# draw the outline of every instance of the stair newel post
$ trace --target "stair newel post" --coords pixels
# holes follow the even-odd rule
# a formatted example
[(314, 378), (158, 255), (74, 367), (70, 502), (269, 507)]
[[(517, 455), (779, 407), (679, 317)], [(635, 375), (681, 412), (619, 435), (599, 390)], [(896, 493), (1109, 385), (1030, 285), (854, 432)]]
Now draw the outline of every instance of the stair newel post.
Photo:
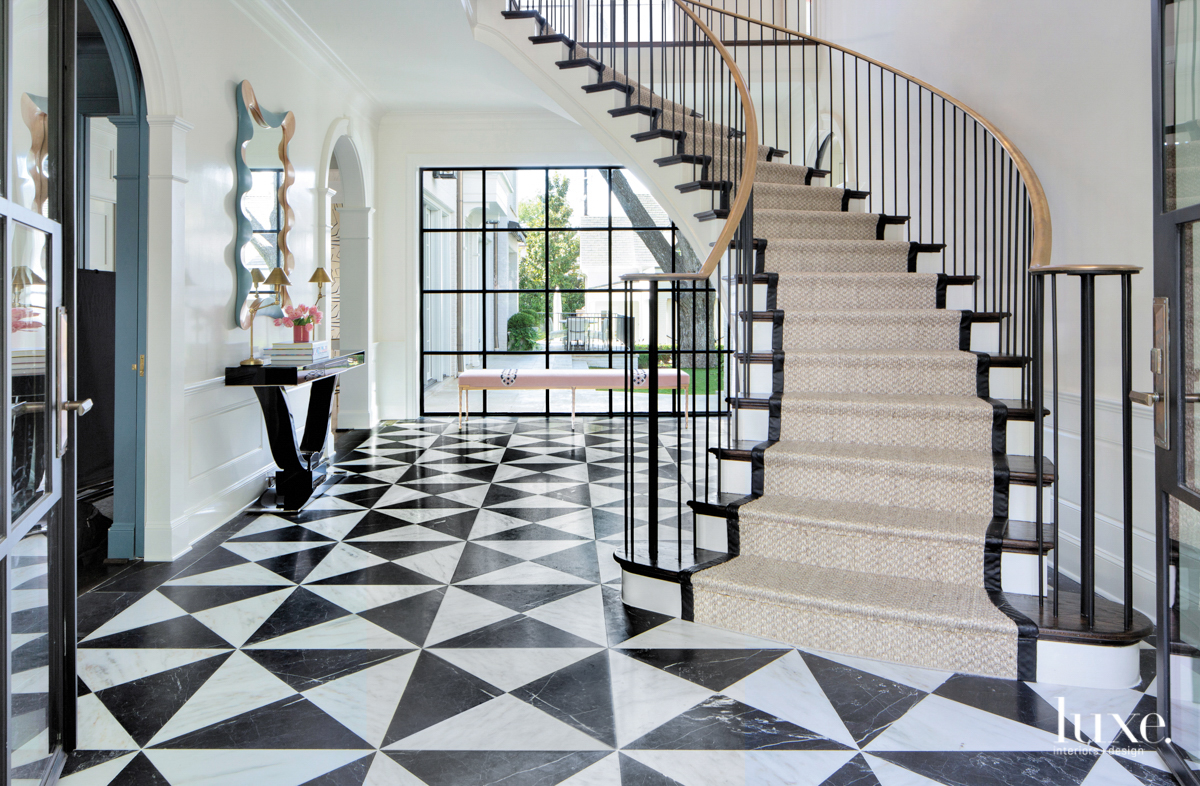
[(1039, 608), (1044, 607), (1045, 587), (1045, 553), (1043, 533), (1044, 513), (1043, 463), (1044, 459), (1044, 430), (1042, 426), (1042, 416), (1044, 396), (1044, 276), (1038, 275), (1033, 277), (1034, 293), (1033, 332), (1032, 350), (1033, 360), (1033, 391), (1030, 402), (1034, 415), (1034, 448), (1035, 474), (1035, 520), (1038, 554), (1038, 594)]
[[(1051, 273), (1051, 332), (1052, 416), (1052, 461), (1055, 467), (1059, 467), (1059, 411), (1058, 343), (1057, 276)], [(1053, 592), (1053, 614), (1056, 619), (1059, 614), (1060, 560), (1060, 534), (1059, 529), (1060, 493), (1061, 485), (1056, 473), (1054, 492), (1054, 504), (1052, 520), (1052, 540), (1054, 556), (1054, 571), (1052, 584)]]
[(648, 472), (648, 542), (649, 558), (652, 565), (656, 565), (658, 560), (658, 497), (659, 463), (658, 458), (659, 404), (658, 400), (659, 376), (658, 370), (659, 354), (658, 350), (659, 288), (657, 280), (652, 279), (649, 283), (649, 294), (648, 379), (647, 450)]
[[(633, 338), (634, 329), (625, 332), (625, 384), (622, 393), (624, 401), (624, 440), (625, 444), (624, 457), (624, 475), (627, 485), (624, 503), (625, 518), (624, 525), (624, 546), (626, 559), (633, 559), (632, 550), (636, 494), (635, 453), (634, 379), (637, 362), (636, 342)], [(633, 308), (632, 281), (625, 281), (625, 313), (631, 317), (634, 313)]]
[(1133, 626), (1133, 467), (1132, 440), (1132, 402), (1130, 396), (1132, 389), (1131, 293), (1131, 273), (1121, 273), (1121, 280), (1122, 411), (1123, 495), (1123, 511), (1124, 563), (1123, 567), (1124, 595), (1124, 626), (1127, 631)]
[(1081, 552), (1081, 614), (1086, 620), (1089, 629), (1094, 626), (1095, 616), (1095, 278), (1093, 274), (1080, 273), (1081, 321), (1081, 512), (1080, 530)]

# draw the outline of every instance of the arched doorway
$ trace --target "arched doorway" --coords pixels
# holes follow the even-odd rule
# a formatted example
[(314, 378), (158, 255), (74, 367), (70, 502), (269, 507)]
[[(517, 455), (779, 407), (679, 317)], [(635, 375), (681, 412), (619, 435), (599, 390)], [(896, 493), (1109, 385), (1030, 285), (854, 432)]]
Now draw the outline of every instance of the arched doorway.
[(337, 232), (331, 238), (331, 251), (337, 251), (337, 266), (330, 265), (335, 284), (327, 336), (338, 343), (334, 346), (343, 350), (365, 350), (367, 355), (366, 373), (347, 375), (341, 380), (336, 415), (338, 429), (371, 428), (378, 421), (375, 388), (373, 307), (370, 295), (372, 272), (371, 239), (373, 209), (367, 205), (366, 185), (359, 153), (343, 121), (338, 121), (331, 133), (334, 137), (324, 183), (330, 192), (330, 215), (326, 223)]

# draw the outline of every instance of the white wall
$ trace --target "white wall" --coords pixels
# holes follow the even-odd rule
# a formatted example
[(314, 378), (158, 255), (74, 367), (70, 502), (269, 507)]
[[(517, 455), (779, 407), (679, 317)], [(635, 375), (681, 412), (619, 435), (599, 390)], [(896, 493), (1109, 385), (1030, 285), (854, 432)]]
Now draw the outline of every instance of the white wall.
[(381, 419), (403, 418), (419, 416), (420, 315), (418, 249), (419, 168), (423, 167), (612, 165), (617, 162), (577, 124), (545, 110), (534, 110), (521, 113), (468, 112), (459, 114), (412, 112), (390, 114), (383, 119), (378, 131), (376, 242), (376, 282), (377, 392)]
[[(325, 48), (262, 4), (225, 0), (117, 0), (116, 4), (130, 30), (147, 85), (151, 131), (149, 318), (147, 370), (147, 560), (172, 559), (260, 494), (270, 459), (258, 404), (251, 390), (224, 388), (223, 370), (248, 355), (248, 335), (234, 326), (234, 148), (237, 122), (234, 88), (243, 79), (250, 80), (261, 103), (270, 110), (292, 110), (298, 119), (290, 150), (297, 181), (289, 194), (296, 220), (290, 239), (296, 262), (292, 299), (311, 304), (316, 287), (305, 283), (323, 253), (323, 168), (328, 166), (330, 127), (348, 116), (350, 133), (366, 168), (368, 200), (373, 192), (373, 103), (343, 67), (324, 56)], [(286, 331), (260, 318), (255, 331), (259, 344), (285, 339)]]
[[(1026, 154), (1045, 188), (1053, 218), (1055, 264), (1136, 264), (1146, 269), (1134, 279), (1134, 389), (1151, 389), (1147, 358), (1151, 343), (1152, 253), (1152, 161), (1150, 19), (1148, 3), (1114, 0), (820, 0), (816, 35), (867, 55), (949, 92), (995, 123)], [(1098, 287), (1097, 383), (1099, 399), (1097, 464), (1099, 572), (1102, 590), (1120, 595), (1120, 524), (1122, 517), (1120, 490), (1120, 358), (1117, 280), (1107, 280)], [(1068, 396), (1060, 405), (1063, 426), (1062, 493), (1066, 538), (1078, 531), (1079, 472), (1078, 403), (1078, 283), (1072, 279), (1060, 286), (1061, 383)], [(1135, 412), (1135, 571), (1138, 608), (1151, 612), (1154, 570), (1153, 441), (1148, 411)], [(1071, 544), (1063, 551), (1064, 564), (1074, 564)]]

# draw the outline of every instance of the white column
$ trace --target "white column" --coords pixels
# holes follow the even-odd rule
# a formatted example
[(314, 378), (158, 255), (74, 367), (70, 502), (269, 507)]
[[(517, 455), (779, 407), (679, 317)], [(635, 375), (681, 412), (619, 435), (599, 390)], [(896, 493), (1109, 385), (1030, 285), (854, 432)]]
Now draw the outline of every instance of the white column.
[(339, 428), (371, 428), (378, 422), (376, 353), (374, 326), (374, 307), (372, 295), (374, 276), (371, 236), (373, 208), (341, 208), (340, 213), (340, 286), (341, 308), (340, 348), (344, 351), (365, 349), (367, 356), (366, 369), (346, 373), (341, 376), (341, 391), (339, 399)]
[(187, 471), (187, 426), (184, 399), (185, 368), (184, 303), (186, 262), (185, 233), (186, 134), (194, 127), (175, 115), (149, 117), (149, 183), (147, 307), (146, 409), (145, 558), (149, 561), (168, 561), (189, 548), (186, 511)]

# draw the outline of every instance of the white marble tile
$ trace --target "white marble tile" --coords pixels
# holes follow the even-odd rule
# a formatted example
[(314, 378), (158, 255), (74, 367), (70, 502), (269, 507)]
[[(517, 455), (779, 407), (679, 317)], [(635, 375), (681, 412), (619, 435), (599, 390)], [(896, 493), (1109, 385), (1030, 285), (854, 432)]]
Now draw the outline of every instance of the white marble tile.
[(230, 542), (223, 545), (225, 549), (254, 562), (294, 553), (328, 545), (325, 541), (291, 541), (289, 542)]
[(173, 786), (296, 786), (361, 758), (368, 752), (360, 750), (347, 751), (333, 750), (246, 750), (226, 749), (200, 750), (178, 749), (147, 749), (146, 754), (152, 763)]
[(1055, 734), (931, 694), (922, 700), (868, 744), (864, 750), (877, 751), (1026, 751), (1087, 750), (1086, 746), (1071, 741), (1059, 742)]
[(147, 745), (155, 745), (296, 694), (292, 688), (241, 652), (234, 652), (229, 658), (170, 719)]
[(336, 496), (385, 487), (387, 484), (381, 483), (353, 483), (344, 482), (334, 485), (324, 493)]
[(535, 496), (504, 502), (496, 503), (489, 506), (489, 510), (494, 510), (500, 512), (510, 509), (521, 510), (532, 507), (548, 509), (561, 508), (572, 511), (579, 510), (579, 504), (545, 496)]
[(472, 508), (463, 507), (459, 508), (410, 509), (385, 509), (375, 508), (375, 512), (395, 518), (402, 522), (420, 524), (444, 518), (451, 515), (470, 511)]
[(438, 588), (427, 585), (309, 585), (306, 589), (355, 614), (360, 612), (419, 595)]
[(937, 782), (880, 758), (866, 755), (865, 759), (876, 776), (881, 786), (942, 786)]
[(335, 540), (340, 540), (354, 528), (368, 512), (365, 508), (345, 515), (328, 517), (300, 523), (300, 526)]
[(119, 782), (118, 777), (124, 769), (133, 759), (137, 755), (135, 751), (78, 772), (72, 774), (61, 779), (58, 783), (62, 786), (117, 786)]
[(457, 583), (464, 585), (501, 585), (524, 584), (592, 584), (588, 580), (532, 562), (524, 562), (465, 580)]
[(398, 461), (378, 455), (373, 455), (369, 458), (365, 458), (339, 462), (338, 466), (347, 470), (353, 471), (357, 471), (357, 468), (367, 466), (382, 466), (386, 467), (390, 465), (399, 466), (407, 466)]
[(486, 541), (483, 545), (490, 549), (496, 550), (526, 560), (532, 560), (542, 557), (580, 545), (583, 541), (565, 540), (536, 541), (532, 540), (516, 540), (514, 541)]
[(857, 744), (800, 655), (792, 651), (724, 690), (723, 694), (840, 743), (856, 748)]
[(149, 593), (83, 639), (84, 642), (95, 640), (109, 635), (184, 616), (187, 612), (156, 591)]
[(306, 698), (374, 747), (381, 746), (420, 653), (412, 652), (342, 678), (325, 683), (304, 693)]
[(444, 584), (450, 583), (466, 543), (458, 541), (447, 546), (394, 560), (395, 564), (408, 568)]
[(553, 492), (576, 488), (581, 483), (564, 480), (553, 482), (541, 480), (537, 481), (528, 481), (520, 479), (516, 479), (496, 484), (503, 487), (532, 494), (548, 494)]
[(124, 728), (112, 715), (94, 693), (78, 698), (76, 711), (77, 725), (77, 745), (79, 750), (137, 750), (139, 746)]
[(334, 496), (327, 495), (318, 497), (305, 506), (303, 510), (310, 511), (324, 511), (335, 510), (360, 511), (365, 509), (362, 505)]
[(495, 751), (518, 750), (564, 751), (604, 750), (609, 748), (602, 743), (507, 693), (387, 746), (387, 750), (482, 750)]
[[(1101, 755), (1097, 760), (1085, 779), (1081, 782), (1080, 786), (1143, 786), (1142, 782), (1111, 757), (1107, 755)], [(1158, 758), (1157, 754), (1148, 753), (1133, 760), (1144, 764), (1149, 757)]]
[(77, 674), (92, 691), (99, 691), (120, 684), (182, 666), (220, 654), (223, 650), (205, 649), (182, 649), (160, 648), (132, 649), (101, 649), (81, 648), (77, 650)]
[(607, 640), (604, 614), (602, 590), (598, 585), (537, 607), (526, 612), (526, 616), (536, 619), (603, 646)]
[(1157, 674), (1152, 680), (1148, 686), (1145, 692), (1146, 695), (1157, 697), (1157, 685), (1158, 679)]
[(626, 750), (625, 754), (685, 786), (711, 786), (718, 783), (724, 786), (819, 786), (831, 775), (843, 766), (855, 755), (856, 751), (751, 751), (642, 751)]
[(533, 470), (528, 469), (512, 464), (503, 464), (497, 470), (493, 477), (493, 482), (499, 482), (512, 480), (531, 475), (536, 474)]
[(362, 786), (427, 786), (424, 782), (417, 778), (383, 752), (376, 753)]
[(613, 706), (618, 746), (626, 746), (650, 731), (714, 695), (712, 691), (611, 650), (608, 652), (613, 690)]
[(620, 540), (620, 535), (618, 535), (618, 541), (614, 543), (607, 543), (602, 540), (597, 540), (596, 545), (599, 573), (602, 584), (621, 578), (622, 572), (620, 565), (615, 561), (614, 556), (618, 548), (624, 548)]
[(511, 691), (599, 652), (600, 648), (436, 648), (432, 649), (439, 657), (505, 691)]
[(469, 536), (469, 540), (476, 540), (529, 524), (528, 521), (497, 513), (489, 509), (484, 509), (478, 513)]
[[(1074, 725), (1078, 714), (1080, 731), (1106, 748), (1121, 731), (1118, 721), (1111, 716), (1117, 714), (1121, 723), (1131, 714), (1143, 697), (1140, 692), (1132, 690), (1105, 690), (1038, 683), (1028, 683), (1030, 687), (1058, 712), (1062, 700), (1063, 715)], [(1100, 728), (1097, 734), (1097, 714), (1100, 720)]]
[(197, 612), (192, 616), (235, 647), (241, 647), (295, 590), (288, 588), (245, 599), (240, 601)]
[(435, 449), (427, 449), (421, 455), (415, 463), (419, 464), (446, 461), (451, 461), (458, 458), (458, 454)]
[(295, 586), (292, 582), (265, 568), (252, 562), (250, 562), (166, 582), (166, 586)]
[(416, 647), (412, 643), (358, 616), (350, 615), (251, 645), (246, 649), (407, 649)]
[(272, 514), (265, 514), (259, 516), (253, 521), (233, 535), (233, 537), (240, 537), (258, 534), (288, 527), (294, 526), (293, 522)]
[(439, 495), (442, 498), (452, 500), (471, 507), (480, 507), (483, 503), (490, 487), (489, 484), (480, 484), (469, 488), (446, 492)]
[(303, 583), (308, 584), (363, 569), (386, 563), (388, 561), (345, 543), (339, 543), (329, 553), (304, 579)]
[(48, 606), (48, 591), (44, 589), (31, 589), (29, 590), (10, 590), (9, 612), (13, 613)]
[(816, 654), (827, 659), (927, 692), (933, 692), (952, 676), (953, 672), (909, 666), (890, 662), (821, 651), (812, 651)]
[(382, 482), (390, 484), (394, 483), (409, 470), (409, 465), (400, 465), (400, 466), (362, 473), (363, 477), (368, 477)]
[(396, 485), (391, 487), (374, 503), (373, 508), (381, 508), (386, 506), (393, 505), (418, 499), (429, 498), (430, 494), (419, 490), (415, 487), (403, 486)]
[(591, 509), (585, 508), (541, 521), (539, 524), (571, 534), (591, 539), (595, 537), (595, 531)]
[(613, 753), (605, 757), (558, 784), (558, 786), (617, 786), (621, 781), (619, 754)]
[(652, 649), (695, 648), (706, 649), (774, 649), (785, 648), (789, 646), (779, 642), (678, 619), (673, 619), (620, 644), (620, 648), (635, 649), (647, 648)]
[(344, 542), (351, 544), (361, 541), (366, 542), (423, 541), (446, 541), (451, 542), (459, 540), (452, 536), (420, 526), (403, 526), (403, 522), (398, 520), (396, 529), (384, 531), (350, 539)]
[(586, 464), (580, 463), (570, 465), (566, 465), (549, 469), (546, 474), (552, 475), (566, 479), (586, 482), (590, 479)]
[(598, 507), (623, 500), (626, 496), (624, 489), (618, 489), (598, 484), (591, 484), (589, 490), (591, 502), (594, 507)]
[(452, 586), (447, 588), (445, 596), (426, 638), (425, 646), (430, 647), (463, 634), (516, 615), (511, 609)]

